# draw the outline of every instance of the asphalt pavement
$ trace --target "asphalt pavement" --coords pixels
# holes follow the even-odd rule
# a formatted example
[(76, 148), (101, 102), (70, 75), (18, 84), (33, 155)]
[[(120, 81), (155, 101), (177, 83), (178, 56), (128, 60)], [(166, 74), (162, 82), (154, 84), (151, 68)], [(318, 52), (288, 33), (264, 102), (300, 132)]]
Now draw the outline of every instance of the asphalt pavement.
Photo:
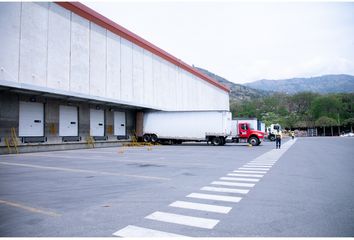
[(35, 153), (0, 156), (0, 237), (128, 237), (151, 236), (228, 237), (333, 237), (354, 236), (354, 138), (326, 137), (300, 138), (295, 141), (284, 139), (282, 149), (275, 149), (275, 142), (265, 142), (259, 147), (250, 147), (244, 144), (229, 144), (225, 146), (209, 146), (205, 144), (187, 144), (171, 146), (137, 147), (123, 147)]

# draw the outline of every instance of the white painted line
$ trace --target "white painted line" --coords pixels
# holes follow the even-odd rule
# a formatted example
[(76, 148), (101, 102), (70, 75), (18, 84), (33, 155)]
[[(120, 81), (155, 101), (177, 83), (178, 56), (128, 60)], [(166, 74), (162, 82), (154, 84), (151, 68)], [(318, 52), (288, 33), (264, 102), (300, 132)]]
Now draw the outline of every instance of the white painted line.
[(186, 196), (187, 197), (196, 198), (200, 199), (215, 200), (219, 201), (234, 202), (238, 202), (243, 198), (239, 197), (235, 197), (220, 195), (208, 194), (192, 193)]
[(273, 166), (265, 165), (244, 165), (241, 167), (255, 168), (255, 167), (258, 168), (270, 168)]
[(265, 174), (268, 172), (264, 171), (249, 171), (239, 170), (235, 170), (232, 172), (239, 173), (256, 173)]
[(245, 183), (228, 182), (220, 181), (214, 181), (210, 184), (217, 185), (231, 186), (246, 187), (254, 187), (255, 184)]
[(264, 176), (265, 175), (253, 174), (241, 174), (231, 173), (226, 175), (230, 176), (245, 177), (258, 177), (260, 178)]
[(169, 205), (169, 206), (174, 207), (189, 209), (204, 211), (227, 214), (232, 208), (233, 207), (228, 207), (215, 205), (205, 204), (189, 202), (181, 201), (176, 201)]
[(225, 180), (238, 181), (255, 182), (259, 182), (259, 179), (249, 178), (242, 178), (226, 177), (221, 177), (220, 180)]
[(153, 220), (172, 223), (189, 226), (197, 227), (201, 228), (210, 229), (214, 228), (216, 224), (218, 224), (219, 220), (213, 219), (204, 218), (194, 217), (183, 215), (161, 212), (157, 211), (145, 217), (145, 218)]
[(261, 170), (266, 171), (271, 169), (269, 168), (251, 168), (253, 167), (248, 168), (244, 167), (241, 167), (237, 169), (244, 170), (260, 170), (263, 171)]
[(207, 187), (203, 187), (199, 190), (207, 191), (220, 192), (229, 193), (233, 193), (246, 194), (250, 191), (249, 190), (243, 189), (225, 188), (213, 187), (205, 186)]
[(139, 227), (131, 225), (128, 225), (128, 226), (112, 234), (115, 236), (122, 237), (134, 238), (145, 237), (159, 237), (163, 238), (172, 237), (187, 237), (187, 236), (170, 233), (146, 228)]

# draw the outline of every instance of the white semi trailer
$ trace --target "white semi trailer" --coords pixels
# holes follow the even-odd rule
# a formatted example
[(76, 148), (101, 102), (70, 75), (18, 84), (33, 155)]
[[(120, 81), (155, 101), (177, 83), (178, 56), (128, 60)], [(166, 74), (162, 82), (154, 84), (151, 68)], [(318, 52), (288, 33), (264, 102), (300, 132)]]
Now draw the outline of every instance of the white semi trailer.
[(214, 145), (223, 145), (226, 143), (226, 139), (231, 133), (231, 112), (225, 111), (172, 111), (168, 112), (162, 111), (156, 112), (145, 112), (143, 118), (143, 141), (148, 142), (167, 141), (171, 143), (181, 143), (185, 141), (205, 141), (210, 142)]
[(155, 142), (159, 141), (179, 144), (186, 141), (204, 141), (212, 143), (214, 145), (224, 145), (227, 140), (236, 143), (248, 143), (257, 146), (263, 141), (264, 133), (253, 129), (252, 128), (249, 122), (241, 120), (232, 120), (231, 112), (225, 111), (187, 111), (169, 112), (161, 111), (159, 112), (150, 112), (144, 113), (143, 122), (143, 140), (146, 142)]

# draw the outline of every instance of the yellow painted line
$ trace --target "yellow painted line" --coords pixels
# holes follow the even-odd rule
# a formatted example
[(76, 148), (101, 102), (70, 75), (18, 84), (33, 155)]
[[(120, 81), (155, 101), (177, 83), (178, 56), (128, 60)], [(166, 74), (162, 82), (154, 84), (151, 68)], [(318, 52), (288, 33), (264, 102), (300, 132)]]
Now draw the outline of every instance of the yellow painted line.
[(29, 211), (29, 212), (38, 213), (54, 217), (59, 217), (62, 215), (54, 212), (46, 211), (45, 211), (41, 209), (36, 208), (27, 206), (17, 203), (7, 201), (3, 200), (0, 200), (0, 204), (4, 204), (10, 206), (23, 209)]
[(53, 167), (37, 165), (29, 164), (16, 163), (10, 162), (12, 163), (6, 162), (0, 162), (0, 164), (14, 166), (28, 167), (40, 169), (52, 170), (69, 172), (84, 173), (96, 174), (105, 175), (115, 176), (128, 177), (141, 178), (151, 180), (171, 180), (170, 178), (156, 177), (151, 176), (135, 175), (124, 174), (109, 172), (101, 171), (97, 171), (78, 169), (65, 168), (57, 167)]

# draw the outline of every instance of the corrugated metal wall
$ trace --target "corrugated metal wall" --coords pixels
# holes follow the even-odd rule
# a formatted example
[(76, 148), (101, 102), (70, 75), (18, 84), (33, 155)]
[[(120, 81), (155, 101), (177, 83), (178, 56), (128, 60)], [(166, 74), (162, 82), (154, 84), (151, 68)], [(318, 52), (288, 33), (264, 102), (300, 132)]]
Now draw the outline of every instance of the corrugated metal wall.
[(78, 93), (88, 97), (98, 97), (111, 99), (116, 102), (120, 101), (134, 105), (146, 105), (157, 109), (170, 110), (229, 110), (229, 98), (228, 93), (195, 76), (173, 64), (121, 37), (65, 9), (54, 3), (27, 3), (0, 3), (0, 68), (0, 84), (5, 85), (12, 83), (24, 84), (62, 91), (69, 95)]

